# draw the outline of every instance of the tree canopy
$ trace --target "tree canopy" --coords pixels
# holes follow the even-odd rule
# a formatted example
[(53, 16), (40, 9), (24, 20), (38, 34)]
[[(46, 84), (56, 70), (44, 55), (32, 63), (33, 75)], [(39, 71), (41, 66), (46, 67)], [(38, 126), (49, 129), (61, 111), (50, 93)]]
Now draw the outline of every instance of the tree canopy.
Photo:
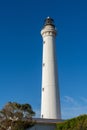
[(4, 109), (0, 110), (0, 130), (17, 130), (21, 129), (19, 130), (24, 130), (29, 127), (33, 126), (34, 122), (33, 123), (32, 116), (36, 115), (35, 114), (35, 113), (32, 109), (31, 105), (27, 104), (21, 104), (14, 102), (9, 102), (2, 108)]
[(64, 121), (63, 123), (57, 124), (57, 129), (55, 130), (87, 130), (87, 115), (83, 115), (79, 116), (75, 118)]

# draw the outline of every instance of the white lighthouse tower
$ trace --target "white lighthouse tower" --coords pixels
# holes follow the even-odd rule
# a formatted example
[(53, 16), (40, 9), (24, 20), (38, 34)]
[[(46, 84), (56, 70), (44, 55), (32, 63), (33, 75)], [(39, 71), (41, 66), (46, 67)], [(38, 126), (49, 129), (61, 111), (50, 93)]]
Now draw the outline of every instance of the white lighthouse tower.
[(54, 119), (61, 119), (60, 102), (59, 90), (58, 81), (57, 67), (56, 56), (55, 47), (56, 49), (55, 44), (55, 40), (57, 32), (55, 28), (54, 21), (49, 17), (48, 16), (45, 20), (45, 23), (43, 29), (42, 28), (41, 33), (43, 40), (43, 53), (42, 70), (42, 92), (41, 97), (42, 95), (41, 104), (41, 118)]

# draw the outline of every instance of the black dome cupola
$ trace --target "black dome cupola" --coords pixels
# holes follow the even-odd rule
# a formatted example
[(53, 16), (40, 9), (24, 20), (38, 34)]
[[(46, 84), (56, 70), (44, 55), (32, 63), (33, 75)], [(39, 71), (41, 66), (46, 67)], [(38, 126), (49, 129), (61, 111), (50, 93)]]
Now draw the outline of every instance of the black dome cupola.
[(53, 25), (51, 26), (55, 27), (54, 22), (54, 20), (52, 18), (48, 17), (45, 19), (45, 26), (48, 25)]

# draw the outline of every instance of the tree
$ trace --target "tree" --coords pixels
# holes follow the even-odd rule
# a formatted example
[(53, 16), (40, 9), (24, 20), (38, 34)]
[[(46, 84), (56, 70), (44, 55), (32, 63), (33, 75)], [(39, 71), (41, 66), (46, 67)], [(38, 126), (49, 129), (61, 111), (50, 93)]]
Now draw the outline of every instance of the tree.
[(57, 124), (57, 129), (55, 130), (87, 130), (87, 115), (82, 115), (80, 116), (79, 116), (75, 118), (68, 120), (64, 121), (63, 123)]
[(13, 102), (8, 102), (0, 112), (0, 130), (20, 130), (18, 129), (22, 130), (26, 130), (25, 129), (30, 127), (34, 125), (35, 122), (33, 122), (32, 117), (33, 115), (34, 117), (35, 113), (32, 109), (31, 105), (27, 104), (20, 104), (15, 102), (11, 103)]

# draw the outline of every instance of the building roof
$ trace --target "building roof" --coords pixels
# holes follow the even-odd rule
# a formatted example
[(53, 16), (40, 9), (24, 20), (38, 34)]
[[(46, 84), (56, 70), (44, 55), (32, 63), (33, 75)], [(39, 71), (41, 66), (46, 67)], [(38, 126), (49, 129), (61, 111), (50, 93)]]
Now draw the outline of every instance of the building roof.
[(43, 124), (52, 124), (61, 123), (65, 120), (59, 119), (50, 119), (38, 118), (33, 118), (33, 119), (36, 123)]

